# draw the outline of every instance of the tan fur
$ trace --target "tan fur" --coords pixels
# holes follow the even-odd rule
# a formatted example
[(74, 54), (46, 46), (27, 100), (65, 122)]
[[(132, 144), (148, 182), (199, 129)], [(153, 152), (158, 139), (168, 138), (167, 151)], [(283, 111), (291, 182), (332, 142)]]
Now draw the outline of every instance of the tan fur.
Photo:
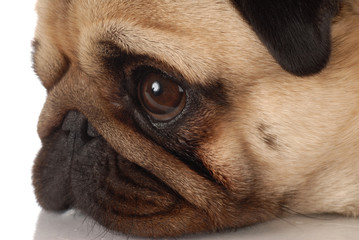
[[(359, 216), (359, 4), (358, 0), (344, 1), (340, 14), (334, 21), (332, 31), (333, 49), (329, 64), (321, 73), (310, 77), (296, 77), (282, 70), (258, 39), (255, 34), (228, 1), (124, 1), (114, 0), (108, 1), (86, 0), (61, 1), (39, 0), (37, 6), (39, 21), (35, 38), (39, 43), (35, 58), (35, 68), (49, 95), (40, 118), (38, 129), (40, 137), (44, 139), (60, 124), (65, 113), (72, 109), (77, 109), (83, 113), (115, 150), (131, 161), (147, 169), (181, 195), (187, 202), (180, 206), (178, 212), (164, 218), (169, 221), (169, 234), (166, 226), (153, 233), (145, 227), (154, 222), (162, 225), (163, 219), (142, 219), (135, 223), (135, 229), (126, 230), (126, 219), (119, 220), (117, 230), (142, 235), (161, 236), (242, 226), (272, 218), (287, 208), (300, 213), (313, 213), (332, 212), (353, 216)], [(127, 53), (150, 56), (167, 67), (179, 71), (189, 83), (209, 85), (216, 79), (222, 79), (232, 105), (231, 111), (214, 118), (210, 136), (199, 148), (198, 153), (206, 166), (222, 186), (204, 180), (179, 160), (116, 119), (114, 105), (106, 100), (111, 90), (107, 83), (111, 77), (104, 67), (101, 58), (109, 49), (100, 48), (99, 41), (111, 42)], [(176, 227), (176, 221), (184, 221), (187, 231)], [(150, 161), (146, 160), (145, 156), (152, 156)], [(209, 216), (209, 221), (204, 221), (205, 216)]]

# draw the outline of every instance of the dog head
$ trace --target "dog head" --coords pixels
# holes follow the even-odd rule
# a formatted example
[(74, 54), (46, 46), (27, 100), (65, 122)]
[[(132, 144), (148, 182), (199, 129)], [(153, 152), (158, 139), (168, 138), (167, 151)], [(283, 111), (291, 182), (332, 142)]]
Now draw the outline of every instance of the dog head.
[(344, 2), (339, 12), (339, 1), (330, 0), (316, 1), (141, 1), (39, 0), (37, 7), (39, 18), (34, 44), (34, 68), (49, 94), (39, 120), (38, 129), (43, 145), (35, 162), (33, 180), (38, 201), (45, 209), (59, 211), (74, 208), (84, 212), (108, 228), (130, 234), (156, 237), (240, 227), (281, 216), (291, 211), (304, 213), (331, 212), (358, 214), (359, 179), (352, 170), (359, 167), (355, 160), (359, 143), (354, 137), (358, 132), (357, 117), (359, 84), (354, 81), (359, 72), (355, 62), (359, 55), (353, 48), (359, 43), (359, 25), (357, 19), (358, 1)]

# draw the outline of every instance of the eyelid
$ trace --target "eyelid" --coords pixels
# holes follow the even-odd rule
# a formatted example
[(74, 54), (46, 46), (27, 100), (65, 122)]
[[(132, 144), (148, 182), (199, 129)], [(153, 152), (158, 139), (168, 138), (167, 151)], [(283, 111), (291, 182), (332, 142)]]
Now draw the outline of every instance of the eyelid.
[(137, 84), (139, 79), (145, 75), (152, 73), (160, 74), (162, 77), (174, 82), (180, 86), (185, 91), (188, 87), (189, 88), (188, 84), (183, 78), (180, 74), (172, 72), (169, 73), (169, 72), (155, 66), (147, 65), (141, 65), (136, 67), (131, 71), (130, 75), (130, 79), (135, 81)]

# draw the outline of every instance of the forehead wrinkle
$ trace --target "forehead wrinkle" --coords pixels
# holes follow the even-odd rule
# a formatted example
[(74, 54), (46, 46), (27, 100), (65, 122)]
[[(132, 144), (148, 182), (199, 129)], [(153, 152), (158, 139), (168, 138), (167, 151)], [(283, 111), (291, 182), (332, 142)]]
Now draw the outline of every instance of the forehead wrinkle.
[[(113, 43), (123, 51), (128, 54), (137, 55), (144, 55), (165, 63), (179, 71), (186, 79), (189, 83), (206, 85), (212, 83), (208, 81), (219, 74), (216, 71), (216, 59), (212, 56), (214, 52), (204, 46), (200, 42), (196, 42), (196, 37), (187, 32), (187, 33), (162, 29), (150, 28), (145, 28), (135, 24), (127, 23), (125, 24), (116, 20), (91, 26), (83, 31), (80, 37), (80, 59), (81, 65), (87, 65), (93, 67), (93, 63), (100, 60), (94, 58), (105, 54), (98, 52), (94, 54), (93, 51), (98, 51), (95, 45), (104, 41), (109, 41)], [(90, 58), (94, 62), (88, 62)]]

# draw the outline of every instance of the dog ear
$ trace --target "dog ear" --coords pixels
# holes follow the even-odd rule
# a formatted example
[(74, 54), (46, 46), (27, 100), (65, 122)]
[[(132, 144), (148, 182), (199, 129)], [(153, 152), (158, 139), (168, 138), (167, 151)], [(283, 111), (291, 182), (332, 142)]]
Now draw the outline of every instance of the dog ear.
[(252, 27), (260, 39), (283, 69), (293, 74), (300, 76), (304, 76), (314, 74), (320, 72), (327, 64), (330, 56), (331, 48), (331, 38), (330, 34), (332, 19), (338, 13), (340, 0), (233, 0), (234, 4), (238, 8), (245, 19)]

